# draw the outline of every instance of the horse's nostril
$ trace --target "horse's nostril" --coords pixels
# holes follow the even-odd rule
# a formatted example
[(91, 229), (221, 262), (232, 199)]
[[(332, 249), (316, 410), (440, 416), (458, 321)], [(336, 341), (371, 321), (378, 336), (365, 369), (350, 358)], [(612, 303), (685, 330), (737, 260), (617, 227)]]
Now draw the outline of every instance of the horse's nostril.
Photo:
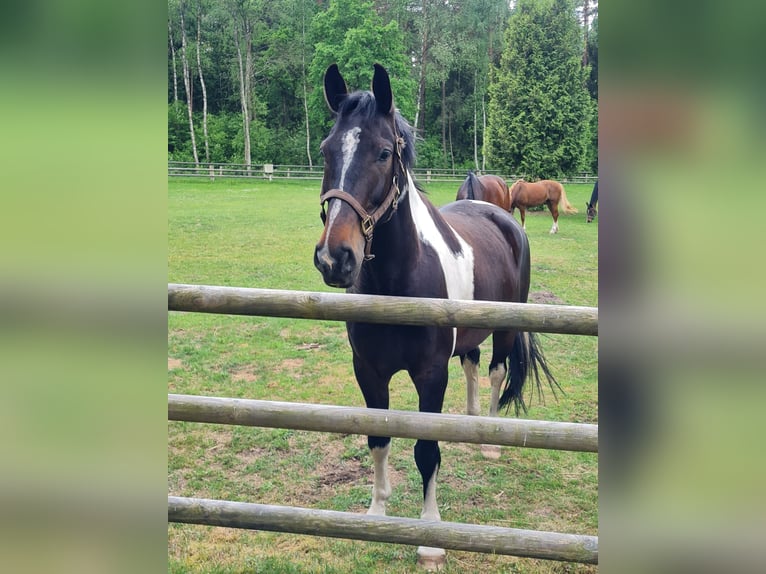
[(349, 248), (344, 247), (341, 251), (337, 262), (340, 269), (343, 274), (347, 274), (353, 271), (355, 265), (355, 261), (353, 251)]

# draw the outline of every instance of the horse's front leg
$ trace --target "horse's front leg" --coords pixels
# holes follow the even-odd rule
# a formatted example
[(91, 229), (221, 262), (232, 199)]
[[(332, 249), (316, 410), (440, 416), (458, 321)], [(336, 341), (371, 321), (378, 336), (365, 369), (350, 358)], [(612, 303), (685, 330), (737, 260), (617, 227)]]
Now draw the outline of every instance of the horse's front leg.
[[(442, 519), (437, 505), (436, 482), (441, 460), (440, 449), (437, 441), (417, 440), (414, 449), (415, 462), (423, 480), (423, 505), (421, 513), (421, 519), (438, 521)], [(448, 377), (448, 357), (442, 365), (429, 367), (418, 372), (409, 371), (419, 396), (419, 411), (441, 413)], [(419, 565), (430, 570), (440, 569), (446, 562), (446, 554), (445, 549), (420, 546), (417, 551)]]
[[(366, 514), (385, 516), (386, 512), (386, 503), (392, 493), (388, 472), (388, 458), (390, 450), (390, 437), (368, 436), (368, 446), (373, 459), (374, 467), (374, 475), (371, 504)], [(356, 378), (365, 399), (367, 408), (389, 409), (389, 393), (388, 389), (391, 376), (380, 375), (365, 362), (355, 356), (353, 361)]]

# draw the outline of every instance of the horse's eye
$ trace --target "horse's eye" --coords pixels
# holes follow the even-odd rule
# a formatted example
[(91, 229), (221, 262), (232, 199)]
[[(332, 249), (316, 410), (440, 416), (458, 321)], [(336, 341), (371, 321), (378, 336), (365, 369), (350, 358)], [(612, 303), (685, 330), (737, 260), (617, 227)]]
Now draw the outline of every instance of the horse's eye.
[(387, 149), (383, 149), (380, 154), (378, 158), (378, 161), (384, 162), (390, 158), (392, 153), (391, 150)]

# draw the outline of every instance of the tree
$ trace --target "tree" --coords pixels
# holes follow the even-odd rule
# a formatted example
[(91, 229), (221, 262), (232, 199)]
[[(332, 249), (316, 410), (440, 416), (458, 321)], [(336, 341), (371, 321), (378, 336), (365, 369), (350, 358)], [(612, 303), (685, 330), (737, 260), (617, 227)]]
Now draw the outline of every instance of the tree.
[(505, 36), (506, 46), (490, 87), (488, 138), (488, 155), (493, 167), (535, 178), (553, 178), (582, 169), (589, 137), (592, 108), (585, 84), (586, 70), (582, 65), (582, 33), (577, 21), (572, 0), (520, 0), (511, 16)]
[(237, 64), (243, 132), (243, 148), (244, 162), (249, 172), (252, 164), (251, 136), (252, 106), (253, 90), (252, 86), (253, 74), (253, 42), (255, 11), (254, 3), (250, 0), (231, 0), (230, 6), (232, 10), (234, 39), (237, 57)]
[(206, 163), (210, 164), (210, 155), (208, 129), (208, 102), (206, 85), (204, 79), (201, 55), (202, 46), (201, 25), (203, 13), (203, 5), (202, 0), (197, 0), (196, 7), (196, 56), (198, 76), (200, 82), (203, 99), (203, 135), (205, 151), (205, 159)]
[(390, 76), (396, 105), (405, 118), (411, 118), (414, 111), (414, 83), (410, 75), (410, 66), (402, 34), (394, 20), (384, 25), (370, 1), (346, 0), (330, 0), (327, 10), (316, 14), (312, 22), (311, 35), (315, 43), (315, 50), (309, 69), (309, 82), (315, 87), (309, 98), (309, 109), (315, 133), (326, 133), (330, 125), (330, 118), (327, 112), (322, 89), (324, 73), (331, 63), (337, 63), (351, 90), (358, 89), (369, 89), (373, 73), (373, 63), (379, 63), (386, 68)]
[(591, 98), (592, 110), (590, 129), (590, 138), (588, 154), (589, 155), (588, 168), (592, 173), (598, 173), (598, 16), (596, 15), (592, 22), (586, 48), (587, 59), (589, 64), (589, 73), (587, 83), (587, 88)]
[(191, 146), (195, 165), (199, 167), (199, 160), (196, 142), (193, 118), (193, 103), (192, 86), (193, 80), (187, 53), (187, 48), (186, 15), (189, 9), (186, 1), (182, 0), (178, 4), (178, 12), (180, 20), (181, 42), (181, 51), (183, 78), (185, 89)]

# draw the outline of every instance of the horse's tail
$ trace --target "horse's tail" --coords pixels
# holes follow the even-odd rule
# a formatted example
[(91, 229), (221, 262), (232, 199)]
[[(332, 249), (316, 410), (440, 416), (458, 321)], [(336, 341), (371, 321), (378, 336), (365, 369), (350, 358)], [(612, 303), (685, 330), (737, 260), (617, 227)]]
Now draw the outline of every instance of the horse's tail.
[(565, 213), (570, 214), (575, 214), (579, 212), (575, 207), (570, 204), (567, 198), (566, 193), (563, 186), (558, 182), (561, 192), (559, 202), (560, 207), (562, 208)]
[(468, 171), (467, 180), (467, 199), (472, 200), (476, 200), (476, 193), (474, 192), (474, 188), (481, 189), (481, 184), (477, 177), (473, 171)]
[(537, 391), (538, 397), (543, 401), (542, 394), (541, 370), (556, 398), (556, 389), (563, 391), (550, 370), (541, 348), (536, 333), (520, 332), (516, 334), (509, 359), (509, 365), (504, 388), (498, 403), (500, 408), (510, 408), (510, 404), (513, 403), (516, 416), (522, 411), (527, 413), (527, 406), (524, 400), (523, 393), (526, 381), (532, 374)]

